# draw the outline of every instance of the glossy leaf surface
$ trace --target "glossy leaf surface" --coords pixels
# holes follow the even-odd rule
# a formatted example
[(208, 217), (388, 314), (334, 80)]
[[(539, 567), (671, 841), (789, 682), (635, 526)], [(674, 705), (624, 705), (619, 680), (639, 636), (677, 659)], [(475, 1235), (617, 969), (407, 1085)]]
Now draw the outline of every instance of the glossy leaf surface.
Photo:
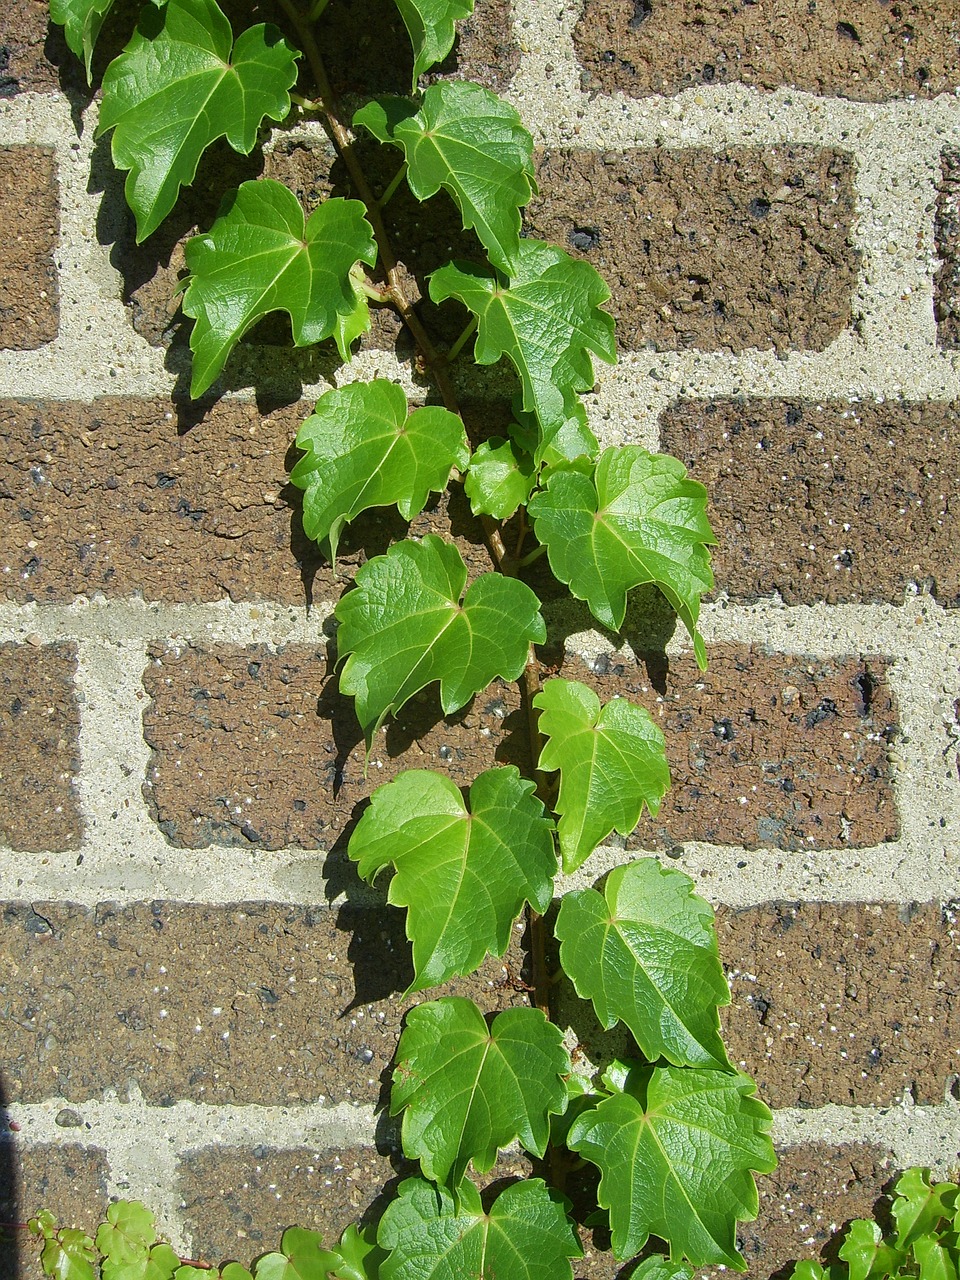
[(327, 1280), (327, 1276), (341, 1260), (337, 1253), (324, 1247), (321, 1236), (317, 1231), (292, 1226), (282, 1234), (280, 1250), (263, 1255), (258, 1259), (255, 1269), (255, 1280)]
[(105, 1257), (119, 1263), (127, 1262), (144, 1255), (157, 1238), (154, 1215), (139, 1202), (119, 1201), (108, 1206), (105, 1220), (98, 1229), (96, 1236), (96, 1246)]
[(95, 1274), (93, 1264), (96, 1257), (92, 1239), (80, 1230), (65, 1228), (54, 1234), (47, 1235), (41, 1252), (41, 1266), (44, 1273), (56, 1280), (94, 1280)]
[(148, 1251), (145, 1247), (140, 1253), (126, 1255), (124, 1262), (111, 1257), (104, 1259), (101, 1266), (101, 1280), (171, 1280), (180, 1265), (180, 1258), (167, 1243), (160, 1242), (154, 1245)]
[(94, 48), (102, 26), (114, 4), (114, 0), (50, 0), (49, 8), (51, 21), (64, 27), (64, 35), (68, 46), (75, 55), (84, 61), (88, 83), (91, 77), (91, 65)]
[(486, 514), (505, 521), (528, 499), (536, 478), (533, 458), (512, 442), (496, 436), (480, 444), (469, 461), (469, 468), (464, 484), (474, 514)]
[(467, 17), (473, 12), (474, 0), (394, 0), (409, 34), (414, 52), (414, 63), (412, 89), (416, 90), (419, 76), (445, 58), (452, 48), (456, 33), (455, 22)]

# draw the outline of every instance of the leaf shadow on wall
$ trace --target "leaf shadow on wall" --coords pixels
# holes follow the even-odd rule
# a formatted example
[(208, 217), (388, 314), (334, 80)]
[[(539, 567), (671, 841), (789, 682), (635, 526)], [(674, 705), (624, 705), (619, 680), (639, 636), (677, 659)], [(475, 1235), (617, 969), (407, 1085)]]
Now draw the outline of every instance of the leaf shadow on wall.
[(2, 1074), (0, 1074), (0, 1223), (9, 1225), (0, 1226), (0, 1280), (16, 1280), (20, 1273), (19, 1232), (15, 1225), (20, 1221), (21, 1206), (14, 1147), (7, 1105), (7, 1093)]

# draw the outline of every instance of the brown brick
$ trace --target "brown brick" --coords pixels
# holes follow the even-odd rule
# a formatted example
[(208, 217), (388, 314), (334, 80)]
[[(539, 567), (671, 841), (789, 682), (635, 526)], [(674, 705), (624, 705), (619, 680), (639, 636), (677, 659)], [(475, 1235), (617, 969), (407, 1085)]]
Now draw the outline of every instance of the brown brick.
[[(48, 0), (5, 0), (0, 9), (0, 98), (10, 98), (21, 92), (52, 92), (58, 89), (57, 67), (45, 56), (45, 43), (47, 39), (49, 9)], [(59, 34), (61, 28), (55, 28), (52, 40), (58, 54), (65, 53), (65, 46)]]
[[(184, 1099), (214, 1103), (285, 1105), (303, 1101), (375, 1103), (394, 1053), (403, 1015), (416, 1000), (397, 997), (413, 979), (402, 913), (394, 909), (329, 908), (250, 903), (220, 907), (158, 902), (121, 907), (106, 903), (94, 909), (63, 903), (7, 903), (0, 928), (0, 1018), (4, 1027), (4, 1074), (11, 1101), (31, 1102), (57, 1096), (78, 1103), (135, 1080), (148, 1102), (162, 1103)], [(444, 993), (470, 995), (485, 1011), (527, 1001), (518, 984), (523, 958), (515, 943), (504, 960), (488, 960), (475, 976), (430, 989), (429, 999)]]
[(739, 147), (717, 152), (704, 149), (607, 151), (559, 150), (542, 154), (538, 167), (541, 194), (530, 206), (526, 223), (531, 233), (554, 242), (596, 266), (613, 291), (609, 308), (617, 319), (619, 342), (626, 348), (730, 350), (737, 353), (749, 348), (822, 350), (849, 324), (858, 257), (849, 240), (855, 209), (852, 160), (846, 152), (797, 145), (762, 149)]
[(864, 601), (902, 602), (905, 590), (914, 583), (932, 591), (946, 608), (960, 604), (960, 563), (955, 551), (960, 540), (960, 512), (954, 499), (960, 464), (960, 414), (956, 405), (930, 402), (871, 404), (776, 399), (681, 401), (661, 415), (661, 448), (678, 456), (708, 489), (711, 520), (720, 544), (712, 553), (718, 588), (739, 599), (752, 600), (778, 592), (788, 605)]
[[(108, 1168), (105, 1153), (99, 1148), (69, 1142), (64, 1144), (0, 1145), (0, 1222), (24, 1221), (46, 1208), (54, 1214), (61, 1226), (82, 1229), (92, 1234), (104, 1215), (108, 1201), (106, 1186)], [(43, 1273), (39, 1261), (40, 1249), (35, 1237), (28, 1232), (18, 1231), (7, 1236), (0, 1233), (0, 1280), (39, 1280)]]
[(960, 151), (945, 151), (941, 157), (941, 177), (937, 193), (935, 224), (935, 249), (939, 262), (934, 281), (934, 305), (939, 345), (954, 350), (960, 345)]
[(665, 734), (673, 782), (656, 819), (646, 816), (628, 842), (631, 847), (657, 848), (691, 840), (790, 850), (868, 846), (897, 838), (898, 822), (883, 740), (897, 717), (882, 658), (771, 656), (755, 648), (717, 644), (710, 649), (708, 670), (701, 674), (691, 658), (677, 660), (651, 656), (639, 665), (619, 654), (602, 655), (592, 668), (567, 654), (560, 675), (592, 686), (604, 702), (619, 694), (647, 707)]
[(351, 699), (342, 698), (323, 654), (307, 646), (290, 646), (274, 654), (264, 647), (219, 646), (210, 652), (191, 647), (155, 653), (144, 684), (153, 701), (144, 716), (145, 738), (154, 752), (145, 793), (165, 836), (176, 845), (198, 848), (211, 843), (272, 848), (291, 846), (331, 849), (345, 832), (358, 803), (405, 768), (431, 768), (447, 773), (459, 785), (469, 785), (479, 773), (500, 761), (526, 769), (524, 726), (517, 687), (498, 682), (450, 719), (441, 720), (435, 685), (406, 706), (376, 743), (365, 778), (363, 740)]
[(780, 0), (775, 7), (725, 0), (679, 0), (671, 5), (649, 0), (588, 0), (573, 34), (586, 88), (632, 95), (673, 94), (691, 86), (737, 81), (768, 90), (787, 85), (810, 92), (869, 101), (952, 92), (960, 76), (960, 58), (955, 7), (940, 0), (904, 0), (893, 5), (841, 0), (811, 6), (807, 0)]
[(0, 645), (0, 843), (27, 852), (73, 849), (80, 844), (82, 824), (73, 783), (79, 771), (79, 714), (72, 682), (76, 668), (76, 646), (66, 643), (43, 646), (4, 643)]
[(0, 260), (0, 349), (33, 350), (53, 340), (57, 335), (59, 323), (58, 284), (53, 255), (59, 233), (58, 188), (54, 154), (51, 149), (32, 146), (0, 147), (0, 242), (4, 247)]
[(919, 1104), (942, 1103), (950, 1077), (960, 1070), (960, 1055), (955, 1030), (960, 1012), (960, 944), (954, 911), (932, 904), (771, 903), (743, 910), (721, 909), (717, 921), (720, 949), (731, 985), (733, 1005), (721, 1014), (729, 1056), (756, 1078), (760, 1094), (771, 1107), (841, 1105), (890, 1105), (906, 1094)]

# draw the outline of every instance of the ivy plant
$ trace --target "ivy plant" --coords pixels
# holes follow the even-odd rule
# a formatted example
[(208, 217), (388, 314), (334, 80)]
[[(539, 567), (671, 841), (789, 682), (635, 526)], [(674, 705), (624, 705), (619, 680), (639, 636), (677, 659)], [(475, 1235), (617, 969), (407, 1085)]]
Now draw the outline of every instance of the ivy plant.
[[(617, 359), (608, 286), (589, 263), (523, 234), (522, 211), (536, 191), (533, 142), (514, 106), (481, 85), (442, 79), (421, 89), (421, 78), (447, 56), (474, 0), (394, 0), (413, 50), (411, 93), (370, 98), (348, 119), (330, 87), (321, 32), (324, 12), (343, 0), (276, 0), (273, 23), (233, 25), (215, 0), (143, 0), (135, 31), (103, 74), (99, 132), (109, 140), (141, 242), (158, 230), (215, 140), (248, 154), (273, 126), (301, 118), (318, 121), (344, 162), (349, 195), (327, 198), (308, 216), (290, 189), (265, 177), (226, 191), (212, 225), (186, 243), (182, 309), (192, 324), (192, 396), (214, 391), (239, 340), (268, 313), (286, 312), (296, 347), (332, 342), (345, 363), (370, 323), (370, 306), (394, 307), (417, 344), (417, 365), (441, 404), (410, 405), (402, 387), (381, 378), (326, 391), (300, 426), (292, 481), (303, 493), (303, 528), (333, 563), (343, 530), (368, 508), (394, 506), (410, 522), (436, 493), (459, 484), (484, 530), (493, 569), (472, 578), (456, 545), (437, 536), (407, 537), (364, 563), (336, 606), (340, 693), (353, 699), (368, 753), (379, 729), (417, 693), (434, 689), (439, 714), (455, 713), (497, 678), (520, 683), (529, 723), (531, 776), (504, 764), (485, 771), (462, 791), (442, 774), (410, 769), (376, 790), (350, 837), (348, 853), (365, 880), (389, 874), (388, 902), (404, 910), (415, 970), (409, 992), (420, 992), (504, 954), (519, 916), (528, 916), (532, 1004), (487, 1017), (467, 998), (428, 999), (411, 1009), (398, 1046), (390, 1105), (406, 1157), (420, 1163), (378, 1221), (349, 1228), (336, 1246), (296, 1228), (255, 1265), (256, 1280), (486, 1276), (504, 1280), (569, 1277), (582, 1247), (561, 1182), (573, 1164), (596, 1166), (597, 1221), (608, 1224), (614, 1257), (627, 1260), (661, 1242), (635, 1273), (649, 1280), (679, 1280), (701, 1265), (745, 1266), (736, 1246), (736, 1225), (757, 1215), (755, 1175), (774, 1168), (769, 1112), (723, 1050), (718, 1010), (728, 999), (710, 909), (683, 874), (644, 857), (614, 871), (602, 885), (564, 895), (555, 927), (562, 973), (606, 1029), (622, 1023), (635, 1041), (635, 1057), (588, 1078), (575, 1072), (562, 1030), (553, 1019), (547, 918), (559, 871), (574, 872), (613, 831), (629, 835), (646, 809), (656, 814), (670, 781), (663, 734), (645, 709), (559, 677), (542, 680), (535, 647), (547, 638), (539, 597), (521, 576), (536, 559), (610, 631), (622, 628), (630, 591), (656, 586), (686, 627), (701, 668), (707, 657), (697, 624), (702, 596), (712, 587), (705, 491), (677, 459), (627, 444), (600, 449), (582, 399), (594, 386), (596, 362)], [(90, 1280), (99, 1250), (103, 1280), (195, 1280), (198, 1270), (157, 1239), (144, 1207), (117, 1204), (93, 1241), (38, 1218), (45, 1271), (61, 1280)], [(406, 290), (382, 210), (402, 184), (419, 203), (446, 192), (473, 238), (472, 256), (438, 266), (417, 306)], [(519, 385), (502, 435), (475, 433), (462, 416), (453, 366), (471, 356), (476, 365), (512, 365)], [(126, 20), (110, 0), (51, 0), (50, 14), (89, 73), (104, 24)], [(509, 1185), (492, 1200), (476, 1185), (510, 1143), (527, 1150), (545, 1175)], [(465, 331), (447, 347), (431, 337), (430, 309), (454, 299), (469, 313)], [(355, 139), (395, 157), (395, 176), (378, 196)], [(250, 1280), (251, 1272), (230, 1263), (223, 1280)]]

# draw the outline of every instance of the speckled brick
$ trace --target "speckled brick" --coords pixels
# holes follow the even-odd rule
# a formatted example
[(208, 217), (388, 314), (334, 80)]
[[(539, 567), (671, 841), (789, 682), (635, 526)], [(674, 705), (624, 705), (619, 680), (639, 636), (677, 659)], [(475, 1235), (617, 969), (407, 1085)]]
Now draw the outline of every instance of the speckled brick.
[(680, 401), (661, 416), (661, 448), (678, 456), (708, 490), (710, 516), (719, 545), (711, 551), (718, 588), (736, 599), (751, 600), (778, 593), (786, 604), (902, 602), (906, 590), (919, 586), (932, 592), (946, 608), (960, 604), (960, 508), (954, 498), (960, 465), (960, 414), (955, 404), (933, 402), (871, 403), (774, 399)]
[(749, 348), (822, 350), (849, 324), (858, 257), (849, 237), (855, 213), (853, 158), (847, 153), (818, 147), (794, 145), (765, 148), (732, 147), (719, 151), (697, 148), (617, 151), (555, 150), (540, 154), (538, 165), (540, 192), (525, 214), (527, 230), (594, 264), (610, 287), (620, 345), (629, 349), (677, 350), (687, 348), (741, 352)]
[(720, 949), (731, 986), (732, 1005), (721, 1014), (729, 1056), (757, 1079), (759, 1094), (772, 1107), (840, 1105), (889, 1106), (905, 1096), (922, 1105), (942, 1103), (951, 1078), (960, 1070), (960, 1055), (955, 1030), (960, 1012), (960, 938), (954, 909), (936, 904), (824, 903), (770, 903), (742, 910), (720, 909), (717, 924)]
[(954, 5), (938, 0), (898, 0), (894, 4), (843, 0), (816, 4), (808, 0), (778, 0), (776, 7), (734, 0), (587, 0), (573, 34), (586, 89), (635, 95), (674, 94), (689, 87), (737, 82), (769, 90), (788, 85), (808, 92), (875, 102), (908, 96), (925, 98), (952, 91), (960, 78), (960, 27)]
[[(52, 92), (58, 88), (57, 67), (46, 57), (45, 48), (48, 34), (49, 0), (5, 0), (0, 9), (0, 98), (11, 98), (22, 92)], [(52, 40), (58, 57), (66, 54), (65, 43), (55, 35)]]
[(937, 193), (935, 217), (935, 247), (938, 263), (934, 279), (934, 309), (939, 346), (955, 350), (960, 344), (960, 152), (949, 150), (941, 155), (941, 170)]
[(190, 646), (154, 650), (144, 683), (152, 701), (144, 715), (144, 736), (153, 753), (145, 793), (157, 821), (170, 843), (193, 848), (213, 843), (270, 848), (296, 846), (329, 850), (338, 844), (358, 806), (377, 787), (405, 769), (435, 769), (450, 776), (458, 785), (470, 785), (480, 772), (502, 762), (528, 769), (523, 719), (516, 686), (498, 681), (455, 715), (442, 720), (434, 684), (406, 705), (377, 738), (366, 771), (362, 736), (352, 701), (338, 695), (338, 679), (323, 652), (298, 644), (273, 653), (263, 646), (242, 647), (223, 645), (206, 650)]
[(83, 830), (74, 782), (79, 773), (79, 714), (74, 687), (76, 646), (64, 642), (48, 646), (8, 643), (0, 643), (0, 843), (27, 853), (78, 848)]
[(51, 149), (33, 146), (0, 147), (0, 242), (4, 245), (0, 258), (0, 348), (11, 350), (34, 350), (53, 340), (57, 335), (59, 325), (58, 284), (54, 255), (59, 235), (58, 186), (54, 153)]
[[(3, 1071), (10, 1101), (33, 1102), (56, 1096), (78, 1103), (135, 1082), (148, 1102), (162, 1105), (182, 1098), (211, 1103), (290, 1105), (298, 1102), (377, 1103), (396, 1045), (404, 1012), (417, 1000), (400, 997), (413, 978), (402, 913), (394, 908), (365, 909), (254, 903), (220, 906), (156, 902), (88, 907), (62, 903), (6, 903), (0, 916), (0, 1019), (4, 1027)], [(527, 1002), (520, 976), (523, 958), (515, 942), (504, 960), (488, 960), (474, 977), (454, 981), (428, 994), (467, 994), (486, 1010)], [(339, 868), (340, 889), (353, 872)]]
[(673, 782), (655, 819), (646, 814), (628, 843), (629, 847), (664, 848), (689, 840), (795, 850), (876, 845), (898, 837), (898, 816), (887, 761), (887, 739), (894, 736), (897, 716), (883, 658), (809, 657), (770, 654), (753, 647), (715, 645), (710, 648), (708, 671), (700, 672), (692, 658), (675, 659), (652, 655), (640, 662), (617, 653), (603, 653), (591, 665), (568, 654), (559, 675), (591, 685), (604, 702), (619, 694), (647, 707), (664, 733)]

